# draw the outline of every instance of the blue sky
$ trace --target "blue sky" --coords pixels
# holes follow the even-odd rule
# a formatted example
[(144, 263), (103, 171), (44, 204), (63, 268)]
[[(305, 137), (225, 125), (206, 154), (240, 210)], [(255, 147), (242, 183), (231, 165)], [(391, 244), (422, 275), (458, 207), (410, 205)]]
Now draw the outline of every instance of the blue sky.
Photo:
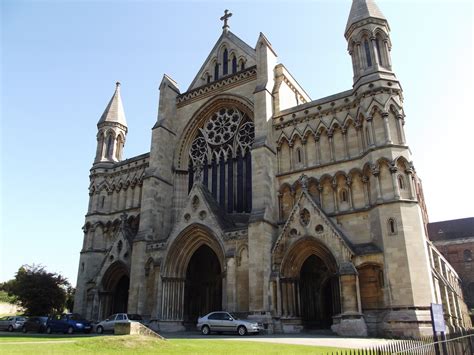
[[(156, 120), (159, 84), (164, 73), (176, 80), (182, 92), (187, 89), (221, 32), (220, 17), (226, 7), (234, 14), (229, 22), (231, 31), (254, 47), (260, 31), (267, 36), (283, 63), (314, 100), (349, 89), (352, 84), (352, 68), (343, 33), (351, 4), (351, 0), (315, 1), (111, 1), (37, 1), (3, 0), (1, 5), (1, 160), (0, 281), (11, 279), (21, 264), (44, 264), (48, 270), (63, 273), (75, 285), (80, 250), (82, 245), (82, 227), (88, 203), (88, 176), (96, 148), (96, 124), (115, 89), (115, 81), (119, 80), (129, 129), (124, 153), (125, 159), (149, 151), (151, 128)], [(404, 89), (407, 137), (417, 172), (422, 179), (430, 220), (435, 221), (473, 216), (473, 191), (468, 182), (474, 174), (472, 161), (474, 122), (469, 104), (473, 99), (473, 4), (469, 1), (430, 1), (378, 0), (378, 4), (391, 26), (393, 68)]]

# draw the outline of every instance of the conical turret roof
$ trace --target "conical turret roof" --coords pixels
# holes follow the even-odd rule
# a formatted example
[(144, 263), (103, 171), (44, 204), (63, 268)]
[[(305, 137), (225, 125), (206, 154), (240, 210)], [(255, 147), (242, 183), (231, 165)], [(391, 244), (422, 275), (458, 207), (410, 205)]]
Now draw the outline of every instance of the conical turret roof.
[(121, 83), (117, 82), (115, 91), (112, 97), (100, 119), (98, 125), (104, 124), (105, 122), (118, 123), (124, 126), (127, 126), (124, 110), (120, 93), (120, 84)]
[(345, 31), (346, 33), (352, 25), (362, 20), (369, 18), (376, 18), (386, 20), (385, 16), (383, 14), (377, 5), (374, 0), (353, 0)]

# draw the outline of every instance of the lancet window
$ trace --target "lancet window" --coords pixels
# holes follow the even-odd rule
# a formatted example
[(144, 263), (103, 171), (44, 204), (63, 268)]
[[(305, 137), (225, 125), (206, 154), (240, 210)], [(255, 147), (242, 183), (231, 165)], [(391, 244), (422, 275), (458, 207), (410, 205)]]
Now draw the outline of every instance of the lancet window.
[(220, 108), (209, 118), (199, 130), (191, 145), (189, 152), (190, 161), (189, 166), (189, 191), (195, 182), (200, 181), (207, 187), (221, 207), (230, 213), (237, 212), (250, 212), (252, 204), (252, 188), (251, 147), (255, 139), (254, 125), (250, 118), (235, 107)]

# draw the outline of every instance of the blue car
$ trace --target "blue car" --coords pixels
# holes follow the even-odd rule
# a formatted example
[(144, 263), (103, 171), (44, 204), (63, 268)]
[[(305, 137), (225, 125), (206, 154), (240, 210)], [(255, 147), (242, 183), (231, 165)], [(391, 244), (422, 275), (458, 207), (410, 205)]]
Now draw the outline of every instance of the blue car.
[(46, 325), (46, 333), (50, 334), (54, 332), (61, 332), (69, 334), (73, 334), (75, 332), (79, 332), (90, 333), (92, 329), (92, 326), (90, 322), (86, 320), (80, 315), (76, 313), (70, 314), (64, 314), (48, 318)]

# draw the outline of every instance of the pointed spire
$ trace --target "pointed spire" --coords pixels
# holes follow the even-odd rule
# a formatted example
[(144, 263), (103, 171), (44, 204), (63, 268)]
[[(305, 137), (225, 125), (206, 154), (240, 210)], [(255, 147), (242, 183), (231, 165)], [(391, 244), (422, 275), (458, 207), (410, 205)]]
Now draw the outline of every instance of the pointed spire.
[(356, 23), (365, 19), (371, 18), (375, 18), (387, 21), (385, 17), (377, 5), (374, 0), (353, 0), (345, 31), (346, 34), (351, 26)]
[(97, 126), (104, 124), (106, 122), (111, 122), (118, 123), (126, 127), (127, 125), (124, 110), (120, 93), (120, 82), (116, 82), (116, 88), (114, 93), (112, 97), (100, 119)]

